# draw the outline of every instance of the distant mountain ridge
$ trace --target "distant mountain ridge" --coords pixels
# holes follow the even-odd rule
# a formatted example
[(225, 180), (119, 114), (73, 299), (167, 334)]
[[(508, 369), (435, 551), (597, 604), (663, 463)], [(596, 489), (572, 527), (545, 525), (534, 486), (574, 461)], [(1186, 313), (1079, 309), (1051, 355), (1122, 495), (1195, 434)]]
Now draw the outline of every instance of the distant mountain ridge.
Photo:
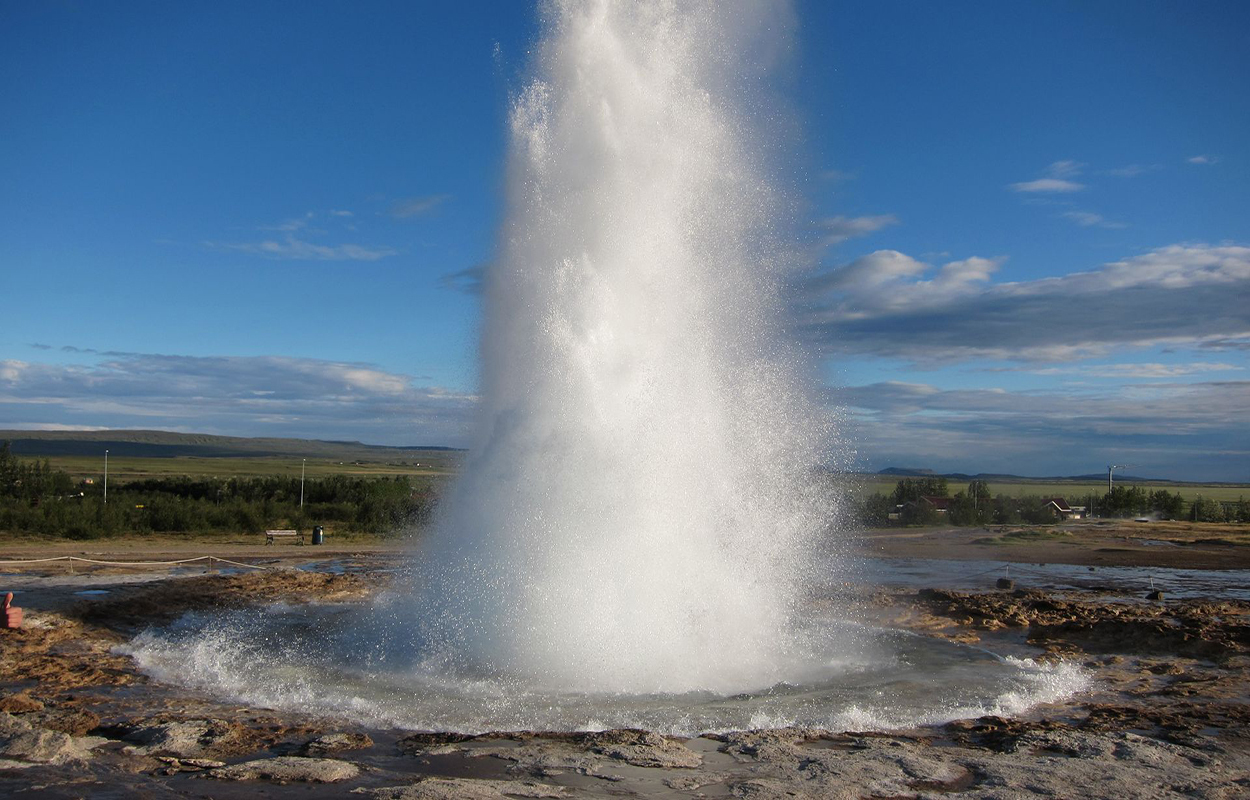
[(455, 454), (458, 449), (444, 446), (393, 446), (364, 444), (360, 442), (268, 437), (238, 437), (150, 430), (59, 431), (0, 430), (0, 441), (10, 441), (13, 454), (25, 456), (78, 456), (101, 455), (106, 448), (112, 456), (152, 458), (196, 457), (203, 458), (290, 457), (333, 459), (341, 461), (416, 458), (432, 453)]
[[(1041, 476), (1035, 477), (1001, 473), (980, 473), (976, 474), (954, 473), (938, 473), (931, 469), (889, 467), (872, 474), (891, 477), (938, 477), (956, 481), (973, 481), (971, 480), (1018, 482), (1069, 482), (1076, 483), (1105, 482), (1107, 477), (1106, 472), (1069, 476)], [(1152, 478), (1116, 473), (1113, 479), (1117, 482), (1165, 483), (1184, 483), (1186, 482), (1163, 478)], [(1209, 482), (1200, 482), (1204, 485), (1214, 485)]]

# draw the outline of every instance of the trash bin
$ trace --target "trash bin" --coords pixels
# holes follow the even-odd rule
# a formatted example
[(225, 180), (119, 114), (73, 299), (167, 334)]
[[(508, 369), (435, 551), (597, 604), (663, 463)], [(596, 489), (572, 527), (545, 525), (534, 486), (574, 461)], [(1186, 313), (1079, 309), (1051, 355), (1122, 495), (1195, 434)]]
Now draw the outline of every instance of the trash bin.
[(323, 526), (318, 525), (313, 528), (312, 533), (311, 544), (316, 545), (321, 545), (324, 541), (324, 533)]

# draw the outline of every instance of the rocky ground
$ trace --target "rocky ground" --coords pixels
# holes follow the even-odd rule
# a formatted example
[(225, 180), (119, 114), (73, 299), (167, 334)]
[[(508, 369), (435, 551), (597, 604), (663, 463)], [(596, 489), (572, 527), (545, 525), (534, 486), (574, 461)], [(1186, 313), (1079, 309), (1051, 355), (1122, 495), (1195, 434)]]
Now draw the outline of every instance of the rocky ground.
[(242, 575), (205, 575), (143, 580), (102, 572), (94, 579), (109, 595), (80, 595), (83, 580), (61, 583), (52, 570), (25, 580), (26, 627), (0, 631), (0, 795), (17, 797), (256, 797), (475, 798), (536, 797), (955, 798), (1080, 797), (1137, 798), (1250, 796), (1250, 602), (1211, 599), (1146, 601), (1140, 596), (1007, 589), (967, 593), (936, 588), (881, 590), (865, 600), (862, 613), (882, 623), (993, 649), (1080, 661), (1093, 675), (1093, 690), (1066, 703), (1039, 708), (1023, 719), (988, 717), (917, 730), (884, 733), (792, 729), (749, 731), (683, 740), (635, 730), (576, 733), (511, 732), (478, 736), (361, 729), (338, 721), (239, 706), (151, 682), (112, 649), (146, 625), (172, 620), (184, 611), (277, 600), (348, 599), (365, 596), (380, 583), (368, 573), (338, 574), (281, 569)]

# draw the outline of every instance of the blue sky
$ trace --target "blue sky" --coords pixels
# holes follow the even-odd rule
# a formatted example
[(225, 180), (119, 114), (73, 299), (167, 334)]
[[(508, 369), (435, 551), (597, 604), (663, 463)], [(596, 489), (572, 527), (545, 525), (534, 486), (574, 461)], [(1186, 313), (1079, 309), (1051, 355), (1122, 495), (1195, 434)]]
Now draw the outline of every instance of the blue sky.
[[(462, 444), (474, 397), (478, 300), (470, 290), (474, 270), (490, 260), (499, 221), (508, 97), (523, 84), (527, 51), (538, 32), (535, 11), (524, 3), (7, 3), (0, 7), (0, 262), (0, 427), (125, 427), (360, 440), (388, 444)], [(864, 469), (894, 465), (1042, 475), (1096, 472), (1112, 461), (1166, 477), (1250, 481), (1250, 8), (1243, 3), (798, 3), (795, 48), (776, 82), (799, 131), (782, 175), (802, 201), (799, 229), (818, 264), (801, 291), (802, 333), (825, 355), (824, 374)]]

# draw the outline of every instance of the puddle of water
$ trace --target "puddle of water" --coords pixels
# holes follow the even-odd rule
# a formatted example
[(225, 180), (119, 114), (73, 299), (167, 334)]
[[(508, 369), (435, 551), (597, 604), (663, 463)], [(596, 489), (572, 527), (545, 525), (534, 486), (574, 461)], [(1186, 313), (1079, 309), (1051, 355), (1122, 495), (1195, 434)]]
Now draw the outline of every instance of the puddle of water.
[(1153, 587), (1164, 591), (1169, 598), (1186, 599), (1202, 598), (1250, 600), (1250, 569), (1215, 570), (1183, 569), (1157, 567), (1107, 566), (1092, 567), (1062, 564), (1039, 564), (996, 561), (959, 561), (932, 559), (883, 558), (864, 558), (852, 563), (858, 567), (847, 570), (859, 584), (914, 588), (938, 587), (962, 591), (990, 591), (995, 589), (995, 581), (1007, 575), (1020, 588), (1127, 593), (1146, 593)]

